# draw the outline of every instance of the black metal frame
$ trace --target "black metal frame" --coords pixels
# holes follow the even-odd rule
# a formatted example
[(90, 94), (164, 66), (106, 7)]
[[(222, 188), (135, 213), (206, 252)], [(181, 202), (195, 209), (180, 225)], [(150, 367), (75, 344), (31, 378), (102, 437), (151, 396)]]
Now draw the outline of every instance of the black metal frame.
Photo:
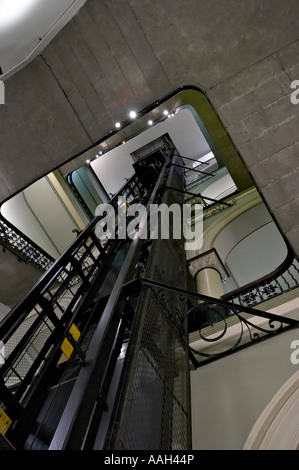
[[(106, 318), (113, 318), (115, 330), (121, 317), (126, 300), (135, 296), (139, 298), (144, 290), (152, 290), (158, 304), (164, 308), (168, 318), (177, 332), (181, 345), (188, 353), (191, 368), (198, 368), (237, 352), (252, 345), (299, 326), (299, 322), (293, 319), (246, 307), (237, 306), (229, 302), (219, 300), (154, 280), (140, 277), (123, 284), (124, 276), (115, 291), (111, 304), (107, 305)], [(183, 322), (188, 315), (188, 310), (194, 302), (206, 305), (211, 305), (220, 312), (218, 321), (226, 324), (223, 329), (214, 340), (204, 336), (206, 324), (198, 331), (201, 337), (210, 347), (212, 342), (224, 338), (229, 325), (225, 322), (231, 319), (236, 318), (241, 326), (241, 335), (237, 337), (234, 345), (226, 350), (215, 354), (192, 349), (178, 327), (178, 321)], [(53, 440), (52, 450), (56, 447), (59, 441), (60, 449), (77, 448), (82, 442), (82, 434), (88, 433), (83, 449), (92, 449), (98, 424), (99, 416), (104, 412), (108, 393), (107, 382), (103, 381), (97, 391), (98, 395), (97, 410), (93, 415), (91, 420), (86, 419), (84, 433), (81, 427), (73, 425), (74, 434), (69, 435), (68, 423), (73, 421), (74, 408), (81, 417), (83, 412), (88, 413), (84, 416), (90, 416), (91, 404), (95, 398), (96, 391), (93, 396), (87, 395), (82, 402), (81, 390), (87, 377), (83, 374), (77, 385), (77, 389), (62, 418), (60, 426)], [(136, 354), (136, 346), (140, 329), (140, 317), (131, 316), (130, 325), (130, 347), (127, 352), (125, 365), (122, 371), (122, 378), (117, 393), (117, 399), (111, 415), (110, 426), (106, 429), (107, 435), (103, 445), (105, 450), (120, 449), (127, 417), (128, 396), (132, 385), (132, 376), (136, 363), (132, 359)], [(98, 356), (107, 348), (106, 352), (111, 349), (111, 344), (107, 344), (102, 336), (96, 336), (94, 343), (94, 354), (87, 359), (92, 365), (88, 374), (90, 380), (96, 380), (96, 377), (102, 377), (104, 365), (96, 364), (92, 357)], [(268, 322), (268, 326), (257, 327), (251, 320), (252, 316), (261, 318)], [(178, 315), (173, 312), (173, 304), (183, 306)], [(242, 343), (243, 329), (244, 325), (249, 333), (247, 338)], [(170, 304), (164, 296), (165, 292), (170, 294)], [(229, 316), (223, 317), (223, 310), (229, 311)], [(98, 333), (103, 335), (103, 328), (99, 328)], [(120, 349), (114, 349), (116, 356)], [(279, 324), (275, 329), (274, 324)], [(80, 403), (80, 409), (76, 408)]]
[[(121, 337), (117, 333), (127, 302), (127, 298), (130, 293), (122, 287), (135, 275), (135, 268), (140, 258), (145, 242), (138, 237), (132, 241), (124, 263), (95, 331), (88, 349), (88, 355), (85, 359), (85, 365), (79, 374), (52, 441), (49, 450), (58, 449), (62, 450), (71, 449), (88, 449), (93, 445), (99, 418), (104, 409), (110, 384), (114, 370), (108, 367), (116, 358), (118, 349), (113, 346), (121, 344)], [(166, 167), (166, 162), (146, 202), (148, 208), (155, 199), (157, 192), (165, 177)], [(125, 195), (132, 181), (136, 189), (138, 185), (138, 178), (135, 174), (122, 188), (121, 193)], [(127, 325), (132, 322), (125, 318)], [(105, 357), (105, 361), (98, 360), (101, 357)], [(137, 196), (133, 191), (133, 199)], [(112, 199), (117, 201), (116, 196)], [(99, 376), (101, 379), (99, 384)]]
[[(226, 351), (215, 353), (217, 354), (207, 354), (203, 352), (194, 350), (187, 345), (190, 355), (190, 360), (195, 368), (201, 367), (209, 363), (231, 354), (262, 340), (268, 339), (282, 332), (299, 327), (299, 321), (288, 317), (279, 315), (242, 305), (237, 305), (228, 301), (207, 296), (192, 291), (156, 281), (152, 279), (140, 278), (123, 287), (137, 291), (145, 288), (156, 289), (158, 295), (164, 292), (168, 292), (174, 295), (189, 301), (189, 308), (184, 316), (189, 316), (195, 301), (196, 308), (198, 307), (198, 326), (199, 337), (208, 344), (216, 343), (219, 339), (224, 339), (226, 331), (229, 326), (228, 321), (230, 319), (236, 318), (240, 324), (245, 325), (249, 333), (249, 339), (245, 343), (241, 344), (242, 335), (237, 339), (235, 344)], [(204, 323), (201, 322), (200, 313), (203, 306), (207, 307), (211, 306), (215, 310), (219, 309), (218, 320), (211, 319)], [(224, 322), (223, 330), (216, 338), (212, 339), (205, 337), (203, 331), (208, 327), (212, 327), (221, 322)], [(252, 317), (264, 318), (268, 323), (269, 328), (256, 326), (251, 320)], [(247, 314), (247, 318), (244, 317), (240, 314)], [(275, 323), (280, 325), (275, 329)], [(213, 335), (212, 330), (208, 334)], [(199, 356), (200, 360), (195, 359)], [(222, 312), (226, 312), (225, 316)]]
[[(4, 344), (10, 344), (26, 320), (31, 323), (10, 353), (0, 371), (0, 398), (7, 413), (14, 422), (7, 435), (12, 436), (14, 445), (21, 447), (34, 423), (44, 397), (44, 390), (50, 383), (56, 373), (63, 339), (67, 338), (74, 348), (74, 353), (66, 367), (74, 367), (76, 371), (75, 380), (49, 446), (50, 450), (66, 450), (93, 449), (101, 426), (105, 441), (102, 445), (106, 449), (121, 448), (128, 420), (128, 410), (126, 406), (132, 385), (134, 369), (139, 353), (146, 351), (151, 361), (155, 363), (159, 350), (157, 343), (149, 341), (146, 347), (142, 344), (142, 332), (147, 332), (146, 326), (140, 327), (146, 316), (141, 296), (149, 289), (154, 294), (146, 304), (159, 308), (163, 313), (171, 331), (167, 334), (173, 345), (176, 341), (188, 359), (184, 372), (189, 374), (189, 367), (198, 367), (252, 344), (258, 339), (263, 340), (288, 329), (298, 327), (298, 321), (201, 295), (177, 286), (177, 278), (172, 286), (141, 275), (138, 265), (146, 250), (151, 247), (157, 258), (163, 251), (157, 240), (154, 250), (150, 243), (136, 236), (127, 246), (126, 257), (109, 296), (103, 299), (96, 296), (106, 271), (110, 266), (110, 258), (127, 244), (126, 240), (109, 240), (103, 245), (96, 236), (95, 229), (102, 217), (96, 217), (46, 273), (21, 303), (14, 308), (0, 324), (0, 338)], [(157, 179), (148, 183), (147, 189), (140, 181), (136, 173), (110, 202), (116, 209), (119, 196), (125, 196), (127, 200), (144, 203), (148, 210), (151, 204), (159, 200), (185, 200), (178, 195), (186, 193), (182, 188), (183, 180), (178, 156), (165, 155), (165, 162)], [(204, 305), (210, 307), (218, 314), (217, 324), (224, 322), (223, 332), (217, 336), (223, 339), (230, 319), (235, 319), (249, 331), (249, 340), (241, 333), (234, 346), (212, 355), (202, 351), (194, 351), (189, 346), (186, 331), (186, 321), (191, 314), (198, 313), (200, 337), (211, 345), (211, 339), (205, 335), (207, 325), (201, 323), (200, 308)], [(167, 449), (167, 445), (183, 445), (172, 441), (171, 433), (172, 425), (171, 407), (175, 403), (184, 417), (184, 423), (190, 423), (190, 416), (188, 396), (184, 407), (173, 394), (174, 376), (161, 382), (168, 395), (165, 411), (168, 417), (160, 449)], [(102, 418), (107, 410), (107, 404), (121, 347), (128, 343), (128, 350), (115, 391), (115, 401), (109, 412), (109, 424), (102, 424)], [(30, 367), (23, 373), (19, 368), (33, 341), (44, 329), (48, 332)], [(269, 322), (269, 329), (257, 327), (259, 335), (250, 333), (255, 326), (244, 314), (263, 318)], [(74, 341), (68, 332), (74, 323), (82, 333), (78, 343)], [(92, 322), (96, 326), (86, 345), (85, 334)], [(190, 430), (186, 428), (185, 445), (190, 446)], [(67, 305), (63, 305), (62, 299), (67, 292), (69, 296)], [(178, 254), (178, 258), (184, 267), (182, 255)], [(280, 327), (272, 328), (277, 321)], [(170, 296), (169, 301), (165, 298), (165, 293)], [(141, 347), (136, 349), (136, 341)], [(177, 261), (172, 259), (171, 266)], [(158, 268), (153, 262), (153, 269)]]
[(174, 165), (180, 168), (182, 168), (188, 171), (192, 171), (196, 173), (202, 174), (208, 176), (213, 177), (216, 176), (212, 173), (208, 173), (200, 170), (197, 170), (193, 168), (187, 168), (183, 165), (180, 165), (172, 163), (172, 165)]
[[(104, 307), (93, 303), (94, 295), (100, 285), (104, 269), (109, 269), (110, 257), (126, 244), (126, 240), (109, 240), (103, 245), (97, 237), (95, 229), (102, 217), (96, 217), (71, 245), (42, 277), (29, 293), (4, 319), (0, 325), (0, 337), (3, 344), (8, 345), (11, 351), (0, 370), (0, 399), (4, 408), (13, 421), (13, 425), (8, 432), (13, 435), (15, 445), (23, 445), (27, 430), (34, 421), (43, 398), (42, 392), (54, 371), (61, 354), (61, 344), (66, 337), (74, 348), (74, 360), (85, 366), (81, 369), (86, 378), (89, 362), (81, 345), (81, 338), (76, 344), (68, 332), (73, 323), (84, 332), (93, 315), (100, 315), (99, 309)], [(98, 323), (98, 329), (103, 328), (103, 342), (101, 352), (107, 360), (98, 363), (104, 378), (104, 384), (109, 382), (110, 371), (105, 370), (108, 364), (112, 364), (118, 354), (118, 349), (124, 334), (130, 324), (132, 313), (124, 297), (123, 308), (113, 315), (109, 309), (116, 299), (111, 295)], [(148, 204), (154, 199), (156, 193), (153, 186), (157, 188), (165, 176), (165, 163), (158, 180), (149, 182), (145, 188), (135, 173), (112, 199), (109, 204), (116, 208), (119, 196), (125, 197), (128, 202), (138, 201)], [(119, 277), (133, 275), (142, 249), (142, 242), (138, 239), (132, 243)], [(40, 333), (44, 334), (46, 329), (47, 333), (40, 350), (36, 352), (33, 363), (25, 370), (21, 370), (22, 362), (33, 342)], [(66, 306), (61, 302), (67, 293), (69, 298)], [(121, 335), (117, 333), (120, 320), (122, 320)], [(22, 330), (24, 322), (29, 323), (23, 335)], [(96, 349), (98, 349), (99, 339), (95, 333)], [(75, 431), (84, 426), (81, 420), (80, 425)], [(80, 394), (84, 394), (84, 388), (80, 389)], [(88, 351), (93, 351), (92, 343)], [(97, 403), (97, 396), (92, 404)], [(93, 381), (93, 375), (88, 378)], [(88, 399), (86, 404), (91, 404)], [(122, 283), (126, 282), (124, 277)]]
[(238, 305), (252, 307), (265, 302), (273, 298), (291, 291), (299, 287), (299, 261), (290, 251), (284, 263), (276, 270), (263, 278), (248, 285), (235, 290), (223, 296), (223, 299)]
[[(12, 350), (0, 370), (1, 379), (0, 384), (1, 399), (9, 414), (14, 420), (28, 422), (28, 409), (32, 410), (31, 405), (38, 395), (39, 383), (43, 382), (53, 363), (57, 360), (63, 339), (67, 338), (72, 342), (68, 332), (71, 325), (75, 323), (84, 327), (82, 312), (92, 297), (92, 287), (101, 275), (101, 268), (105, 266), (110, 254), (115, 252), (127, 241), (108, 240), (103, 247), (94, 230), (101, 217), (95, 217), (85, 230), (80, 233), (74, 242), (49, 269), (27, 295), (4, 319), (0, 325), (0, 337), (4, 345), (12, 343), (18, 331), (29, 316), (34, 314), (34, 320)], [(48, 337), (28, 370), (20, 372), (19, 368), (26, 350), (31, 347), (32, 342), (44, 327), (48, 330)], [(124, 196), (129, 200), (134, 200), (144, 190), (134, 174), (109, 203), (116, 208), (119, 196)], [(84, 360), (84, 355), (79, 346), (73, 342), (75, 352), (79, 354), (80, 360)], [(66, 308), (62, 306), (61, 301), (67, 292), (70, 298)], [(33, 391), (29, 391), (31, 383), (34, 383)]]

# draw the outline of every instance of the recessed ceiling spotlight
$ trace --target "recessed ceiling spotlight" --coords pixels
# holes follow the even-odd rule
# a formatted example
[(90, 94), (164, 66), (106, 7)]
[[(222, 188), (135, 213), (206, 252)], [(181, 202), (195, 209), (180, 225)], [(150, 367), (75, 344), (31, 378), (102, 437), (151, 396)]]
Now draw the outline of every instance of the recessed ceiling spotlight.
[(136, 118), (137, 114), (135, 111), (131, 111), (129, 115), (131, 119), (132, 117), (132, 119)]
[(121, 126), (121, 124), (122, 123), (119, 122), (115, 123), (115, 127), (118, 128), (122, 127)]
[(90, 160), (86, 160), (86, 163), (89, 164), (90, 162)]
[(151, 121), (150, 119), (148, 122), (149, 125), (152, 125), (153, 123), (152, 119)]
[(169, 114), (168, 110), (164, 110), (164, 115), (168, 116), (167, 115)]

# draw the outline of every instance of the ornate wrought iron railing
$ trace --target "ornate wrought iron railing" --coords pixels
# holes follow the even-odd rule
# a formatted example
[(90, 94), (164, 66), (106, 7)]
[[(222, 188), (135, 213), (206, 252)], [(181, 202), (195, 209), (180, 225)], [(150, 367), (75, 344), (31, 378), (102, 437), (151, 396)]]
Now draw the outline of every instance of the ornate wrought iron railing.
[[(221, 299), (216, 299), (149, 279), (140, 278), (135, 283), (134, 290), (143, 289), (150, 290), (153, 294), (152, 298), (163, 310), (178, 332), (182, 329), (179, 327), (187, 321), (189, 326), (189, 332), (197, 331), (199, 336), (199, 345), (195, 350), (188, 345), (190, 362), (197, 368), (259, 342), (270, 338), (285, 331), (299, 326), (299, 320), (270, 313), (242, 305), (238, 305)], [(181, 337), (182, 344), (186, 344)], [(152, 308), (156, 308), (153, 303)], [(233, 334), (230, 332), (234, 329)]]
[(7, 250), (13, 253), (18, 258), (20, 262), (32, 262), (41, 268), (45, 271), (51, 267), (55, 260), (45, 251), (9, 222), (0, 214), (0, 243), (2, 246), (3, 251)]
[[(114, 306), (115, 312), (119, 311), (119, 305), (126, 298), (131, 300), (133, 295), (139, 300), (132, 303), (136, 305), (136, 312), (133, 323), (131, 337), (126, 349), (126, 360), (123, 371), (123, 379), (117, 393), (118, 399), (111, 412), (111, 420), (107, 430), (104, 449), (154, 449), (187, 450), (184, 446), (189, 440), (188, 432), (189, 394), (186, 378), (188, 364), (197, 368), (286, 331), (299, 326), (299, 322), (289, 318), (246, 307), (237, 306), (228, 302), (205, 296), (151, 279), (140, 277), (123, 285), (121, 289), (122, 293)], [(192, 330), (197, 329), (202, 344), (196, 349), (190, 347), (186, 335), (186, 322)], [(147, 433), (147, 425), (156, 423), (156, 433)], [(160, 429), (159, 422), (162, 413), (164, 429)], [(232, 337), (229, 327), (238, 328)], [(149, 443), (158, 447), (146, 447)], [(65, 420), (70, 419), (70, 415), (65, 415)], [(56, 439), (61, 437), (58, 430)], [(160, 393), (163, 389), (162, 402)], [(165, 430), (171, 429), (171, 434)], [(259, 324), (256, 319), (262, 320)]]
[(226, 300), (235, 304), (243, 306), (253, 307), (283, 294), (291, 291), (299, 287), (299, 262), (297, 258), (295, 258), (290, 253), (283, 265), (270, 275), (248, 285), (235, 290), (223, 296), (222, 299)]

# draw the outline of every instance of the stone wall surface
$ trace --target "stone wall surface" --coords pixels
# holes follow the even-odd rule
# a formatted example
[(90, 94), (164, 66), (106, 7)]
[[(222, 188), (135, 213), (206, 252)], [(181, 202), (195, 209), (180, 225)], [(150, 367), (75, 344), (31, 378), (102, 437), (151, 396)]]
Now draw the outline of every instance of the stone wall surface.
[(6, 105), (0, 107), (0, 201), (5, 199), (99, 141), (113, 128), (115, 122), (125, 120), (132, 108), (140, 110), (181, 86), (192, 85), (204, 90), (217, 112), (273, 215), (298, 255), (299, 253), (299, 228), (298, 141), (299, 107), (290, 103), (291, 82), (299, 78), (299, 4), (297, 0), (223, 0), (162, 0), (125, 0), (107, 1), (89, 0), (79, 12), (56, 37), (40, 56), (6, 82)]
[(249, 68), (213, 88), (208, 91), (209, 97), (235, 145), (238, 149), (245, 163), (273, 216), (293, 248), (299, 254), (299, 241), (297, 236), (299, 228), (299, 144), (298, 140), (299, 118), (299, 105), (293, 104), (291, 100), (291, 95), (294, 91), (290, 84), (299, 77), (299, 42), (297, 40), (253, 65)]

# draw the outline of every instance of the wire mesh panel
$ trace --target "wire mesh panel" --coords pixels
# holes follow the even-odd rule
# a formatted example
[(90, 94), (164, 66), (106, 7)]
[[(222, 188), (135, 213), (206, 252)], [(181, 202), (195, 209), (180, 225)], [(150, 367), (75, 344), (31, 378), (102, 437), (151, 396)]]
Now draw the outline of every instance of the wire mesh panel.
[(31, 385), (37, 386), (52, 360), (54, 364), (61, 353), (60, 347), (72, 324), (83, 321), (85, 300), (88, 291), (111, 249), (112, 243), (106, 243), (103, 247), (94, 234), (96, 220), (87, 229), (61, 257), (41, 279), (24, 300), (14, 308), (1, 324), (0, 339), (5, 346), (0, 368), (1, 399), (5, 404), (5, 410), (11, 415), (24, 415), (22, 407), (27, 405), (33, 394)]
[[(177, 297), (164, 291), (143, 287), (136, 312), (136, 319), (131, 347), (132, 351), (130, 358), (130, 377), (125, 395), (123, 410), (119, 416), (121, 425), (118, 429), (114, 444), (115, 448), (134, 450), (187, 450), (191, 448), (190, 427), (189, 359), (187, 340), (187, 331), (185, 319), (186, 299)], [(151, 246), (146, 272), (149, 278), (163, 280), (167, 278), (171, 284), (186, 286), (185, 254), (182, 248), (182, 241), (172, 236), (174, 227), (173, 219), (169, 218), (169, 238), (155, 240)], [(181, 167), (171, 166), (165, 174), (165, 183), (176, 188), (183, 188)], [(163, 202), (169, 206), (174, 203), (181, 204), (185, 198), (179, 193), (167, 189), (163, 195)]]
[(134, 353), (131, 382), (127, 391), (126, 400), (116, 441), (115, 447), (130, 450), (183, 450), (190, 449), (190, 422), (189, 367), (188, 350), (180, 330), (177, 325), (183, 325), (184, 312), (181, 310), (181, 317), (170, 298), (165, 301), (158, 293), (151, 289), (145, 289), (141, 296), (137, 312), (140, 322), (136, 326), (139, 330), (138, 338), (134, 346)]
[(16, 357), (12, 365), (8, 370), (4, 378), (4, 382), (8, 388), (17, 385), (22, 382), (41, 350), (50, 335), (55, 328), (50, 319), (44, 319), (44, 321), (35, 328), (34, 325), (37, 319), (38, 313), (31, 312), (26, 319), (15, 332), (6, 344), (5, 347), (5, 352), (7, 359), (17, 349), (19, 344), (29, 329), (32, 328), (32, 334), (29, 342), (27, 342), (26, 347), (22, 348)]

